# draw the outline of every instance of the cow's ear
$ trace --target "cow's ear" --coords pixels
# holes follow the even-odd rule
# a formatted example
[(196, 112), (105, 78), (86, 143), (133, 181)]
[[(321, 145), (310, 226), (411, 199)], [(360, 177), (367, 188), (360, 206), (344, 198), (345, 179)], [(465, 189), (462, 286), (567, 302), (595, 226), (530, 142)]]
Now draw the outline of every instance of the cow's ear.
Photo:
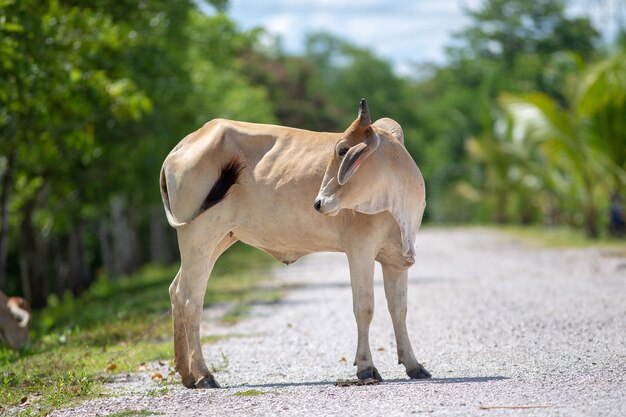
[(350, 177), (356, 172), (360, 165), (372, 152), (367, 152), (368, 145), (362, 142), (350, 148), (344, 156), (338, 171), (338, 183), (341, 185), (345, 184)]
[(338, 171), (337, 179), (339, 184), (341, 185), (345, 184), (348, 180), (357, 170), (362, 163), (372, 154), (378, 149), (380, 142), (380, 138), (372, 129), (368, 129), (368, 133), (369, 133), (363, 141), (349, 148), (349, 149), (343, 158)]

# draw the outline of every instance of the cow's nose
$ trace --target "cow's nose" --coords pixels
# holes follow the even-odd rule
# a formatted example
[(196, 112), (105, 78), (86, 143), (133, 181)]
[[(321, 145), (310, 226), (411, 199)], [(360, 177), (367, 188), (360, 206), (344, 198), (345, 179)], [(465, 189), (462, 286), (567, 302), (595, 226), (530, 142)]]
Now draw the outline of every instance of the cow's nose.
[(321, 208), (321, 199), (319, 199), (315, 201), (314, 206), (315, 210), (319, 211)]

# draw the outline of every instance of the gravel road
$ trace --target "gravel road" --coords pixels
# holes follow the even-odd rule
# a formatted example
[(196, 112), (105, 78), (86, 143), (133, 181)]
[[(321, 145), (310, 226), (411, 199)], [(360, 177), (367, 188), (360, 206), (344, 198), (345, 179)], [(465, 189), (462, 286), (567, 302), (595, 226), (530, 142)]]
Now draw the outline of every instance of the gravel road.
[(107, 386), (110, 395), (84, 403), (76, 408), (56, 411), (52, 416), (103, 415), (138, 410), (157, 415), (256, 416), (285, 415), (294, 416), (365, 415), (390, 417), (422, 413), (439, 416), (626, 416), (626, 249), (548, 249), (528, 246), (505, 235), (481, 229), (423, 229), (418, 236), (417, 264), (410, 270), (408, 325), (417, 358), (434, 375), (432, 380), (410, 381), (397, 361), (393, 333), (384, 298), (380, 268), (375, 279), (377, 305), (371, 333), (374, 362), (385, 381), (380, 385), (335, 387), (336, 380), (354, 378), (355, 368), (352, 364), (356, 347), (356, 325), (353, 317), (347, 265), (344, 254), (318, 254), (275, 270), (278, 284), (285, 287), (285, 295), (280, 303), (254, 306), (252, 317), (232, 326), (220, 324), (214, 312), (205, 311), (202, 334), (232, 335), (204, 347), (207, 361), (225, 369), (215, 374), (223, 390), (188, 390), (178, 384), (157, 384), (149, 378), (156, 370), (166, 375), (168, 365), (154, 365), (153, 369), (120, 378)]

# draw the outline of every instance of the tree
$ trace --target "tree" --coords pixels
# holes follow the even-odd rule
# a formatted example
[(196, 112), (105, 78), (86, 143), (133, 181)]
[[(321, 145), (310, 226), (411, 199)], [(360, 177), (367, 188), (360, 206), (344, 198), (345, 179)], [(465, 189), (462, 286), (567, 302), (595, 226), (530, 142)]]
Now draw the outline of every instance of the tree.
[[(0, 61), (3, 82), (0, 88), (0, 128), (5, 139), (2, 143), (2, 154), (6, 155), (3, 188), (3, 217), (8, 215), (11, 205), (7, 196), (14, 192), (15, 223), (20, 225), (20, 244), (22, 285), (33, 306), (38, 307), (46, 303), (47, 274), (40, 260), (44, 255), (47, 242), (37, 237), (37, 227), (50, 228), (50, 214), (70, 220), (78, 213), (81, 187), (73, 187), (74, 181), (93, 159), (96, 148), (94, 125), (104, 106), (116, 118), (137, 116), (148, 108), (149, 102), (129, 79), (111, 77), (107, 58), (115, 58), (115, 54), (125, 45), (128, 33), (113, 23), (109, 17), (96, 11), (67, 7), (54, 0), (44, 5), (29, 0), (20, 2), (6, 1), (1, 5), (2, 57)], [(47, 214), (36, 212), (42, 200), (51, 194), (56, 197), (47, 202)], [(0, 242), (7, 242), (9, 231), (3, 227)], [(0, 250), (0, 255), (6, 254), (6, 246)]]
[[(541, 62), (554, 53), (566, 50), (575, 51), (586, 59), (590, 58), (595, 49), (594, 44), (599, 35), (588, 18), (568, 18), (565, 12), (565, 2), (561, 0), (541, 0), (530, 2), (522, 0), (485, 0), (475, 10), (467, 9), (467, 13), (472, 20), (471, 25), (454, 36), (458, 45), (449, 49), (450, 56), (454, 61), (477, 60), (500, 61), (504, 71), (515, 72), (520, 75), (524, 74), (526, 68), (518, 68), (526, 58), (536, 55)], [(531, 71), (528, 75), (541, 77), (537, 72)]]
[[(467, 211), (449, 210), (451, 200), (456, 198), (453, 184), (467, 180), (467, 184), (483, 188), (484, 172), (473, 168), (475, 161), (467, 151), (467, 138), (475, 138), (480, 141), (488, 137), (495, 137), (489, 123), (484, 122), (485, 109), (498, 108), (496, 100), (502, 91), (517, 92), (542, 91), (562, 104), (566, 102), (567, 78), (578, 70), (564, 51), (573, 51), (584, 60), (591, 58), (598, 35), (588, 18), (568, 18), (562, 0), (542, 0), (538, 2), (528, 2), (521, 0), (485, 0), (477, 8), (466, 10), (472, 21), (469, 26), (455, 35), (452, 45), (447, 49), (448, 65), (426, 67), (420, 80), (413, 88), (419, 122), (414, 134), (422, 139), (421, 151), (426, 153), (425, 177), (431, 179), (430, 207), (441, 216), (439, 220), (454, 219), (468, 221)], [(521, 200), (511, 193), (511, 199)], [(476, 150), (478, 142), (471, 142)], [(503, 220), (502, 213), (497, 216)]]
[[(44, 305), (49, 290), (78, 292), (87, 287), (103, 261), (110, 276), (133, 272), (151, 254), (153, 260), (171, 260), (175, 257), (170, 232), (163, 217), (157, 182), (159, 167), (166, 154), (183, 137), (213, 117), (251, 118), (258, 121), (275, 121), (264, 88), (252, 87), (240, 73), (238, 53), (257, 41), (254, 34), (241, 32), (225, 15), (202, 16), (195, 3), (154, 0), (138, 2), (96, 0), (87, 4), (73, 0), (51, 0), (47, 2), (0, 0), (0, 156), (0, 286), (17, 292), (21, 287), (36, 308)], [(223, 7), (224, 0), (210, 2)], [(21, 286), (14, 277), (22, 275)]]
[[(516, 94), (502, 94), (500, 101), (523, 133), (524, 140), (539, 143), (548, 164), (542, 169), (555, 171), (564, 180), (553, 183), (566, 186), (555, 190), (564, 200), (575, 203), (580, 199), (580, 207), (584, 217), (583, 225), (590, 238), (599, 236), (598, 215), (598, 195), (603, 196), (603, 201), (608, 202), (611, 192), (621, 192), (626, 176), (624, 154), (626, 146), (626, 122), (624, 106), (626, 95), (626, 84), (623, 76), (624, 56), (620, 53), (608, 58), (580, 73), (573, 81), (580, 86), (576, 94), (570, 98), (568, 107), (563, 107), (553, 99), (542, 93)], [(579, 206), (575, 204), (570, 210), (577, 210)]]
[(588, 118), (587, 132), (590, 136), (591, 145), (600, 150), (616, 169), (612, 170), (611, 174), (613, 181), (614, 192), (622, 196), (626, 184), (623, 173), (626, 169), (626, 52), (620, 51), (591, 66), (582, 77), (575, 99), (575, 105), (582, 116)]

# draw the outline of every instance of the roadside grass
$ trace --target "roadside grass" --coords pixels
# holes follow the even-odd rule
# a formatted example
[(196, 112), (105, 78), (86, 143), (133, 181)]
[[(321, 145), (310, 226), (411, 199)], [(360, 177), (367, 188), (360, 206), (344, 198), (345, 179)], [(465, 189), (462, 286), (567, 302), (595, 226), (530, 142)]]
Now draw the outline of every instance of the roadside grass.
[(156, 412), (147, 410), (129, 410), (125, 411), (106, 415), (106, 417), (139, 417), (143, 416), (162, 415), (163, 413)]
[(614, 238), (605, 235), (596, 239), (592, 239), (586, 236), (583, 230), (564, 226), (560, 227), (549, 227), (534, 225), (528, 226), (508, 225), (502, 226), (489, 226), (490, 229), (506, 233), (506, 234), (529, 244), (549, 248), (623, 248), (626, 252), (626, 240)]
[(238, 396), (243, 397), (254, 396), (265, 395), (269, 393), (267, 392), (261, 391), (254, 389), (238, 392), (230, 395), (232, 396)]
[[(0, 346), (0, 414), (41, 416), (63, 406), (70, 406), (84, 399), (102, 395), (102, 383), (121, 373), (135, 372), (146, 362), (161, 361), (172, 365), (173, 356), (172, 333), (168, 288), (179, 267), (147, 266), (134, 275), (115, 280), (99, 279), (84, 293), (77, 298), (67, 295), (61, 299), (51, 296), (49, 306), (33, 315), (30, 346), (18, 352)], [(263, 284), (269, 277), (258, 272), (261, 268), (267, 267), (272, 258), (262, 252), (239, 243), (220, 257), (211, 276), (205, 298), (205, 305), (233, 302), (241, 318), (248, 307), (259, 302), (271, 302), (277, 299), (279, 291)], [(215, 341), (218, 337), (203, 337), (203, 343)], [(225, 356), (218, 368), (227, 367), (228, 360)], [(228, 316), (226, 321), (234, 320)]]

